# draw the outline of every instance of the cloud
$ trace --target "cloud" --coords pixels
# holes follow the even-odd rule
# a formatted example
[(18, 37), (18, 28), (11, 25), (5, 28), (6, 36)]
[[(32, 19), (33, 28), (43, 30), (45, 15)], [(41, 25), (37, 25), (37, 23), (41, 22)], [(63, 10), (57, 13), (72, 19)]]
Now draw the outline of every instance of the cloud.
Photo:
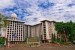
[[(9, 4), (7, 4), (4, 6), (0, 7), (2, 8), (4, 8), (0, 10), (0, 12), (1, 12), (6, 15), (9, 16), (13, 13), (16, 13), (19, 19), (26, 21), (25, 22), (25, 23), (30, 24), (35, 24), (40, 22), (40, 21), (45, 19), (57, 21), (62, 21), (66, 22), (71, 20), (75, 22), (74, 17), (75, 19), (75, 1), (73, 0), (59, 0), (61, 1), (57, 0), (33, 0), (35, 1), (31, 0), (7, 0), (10, 1)], [(5, 1), (6, 3), (8, 2), (6, 1)], [(9, 6), (5, 6), (7, 5), (8, 5)], [(3, 6), (3, 3), (2, 4)]]
[(13, 0), (0, 0), (0, 9), (7, 7), (11, 5), (14, 5), (10, 3), (13, 3)]
[[(68, 0), (66, 1), (66, 0), (63, 1), (61, 0), (60, 2), (58, 0), (55, 0), (50, 2), (46, 0), (42, 2), (39, 2), (38, 4), (36, 4), (36, 6), (34, 7), (33, 5), (32, 8), (29, 8), (28, 10), (32, 10), (32, 11), (30, 11), (32, 15), (29, 16), (27, 16), (27, 18), (25, 17), (25, 19), (28, 19), (26, 20), (28, 24), (29, 23), (29, 24), (36, 23), (38, 22), (39, 23), (41, 20), (48, 19), (48, 20), (54, 20), (54, 21), (63, 21), (66, 22), (66, 21), (72, 20), (74, 18), (73, 15), (71, 15), (71, 13), (73, 9), (69, 8), (69, 7), (67, 7), (68, 4), (72, 2), (70, 0), (68, 1)], [(68, 17), (68, 15), (65, 14), (70, 14), (70, 18)], [(37, 19), (37, 22), (33, 20), (36, 18)], [(37, 6), (38, 5), (40, 4), (40, 6)], [(51, 3), (53, 4), (51, 5)], [(67, 18), (68, 20), (66, 20)], [(47, 2), (45, 3), (45, 2)], [(57, 2), (56, 2), (57, 1)], [(50, 4), (50, 5), (49, 4)], [(65, 15), (66, 15), (66, 16)], [(64, 16), (65, 16), (65, 17)], [(29, 22), (30, 22), (30, 23)]]

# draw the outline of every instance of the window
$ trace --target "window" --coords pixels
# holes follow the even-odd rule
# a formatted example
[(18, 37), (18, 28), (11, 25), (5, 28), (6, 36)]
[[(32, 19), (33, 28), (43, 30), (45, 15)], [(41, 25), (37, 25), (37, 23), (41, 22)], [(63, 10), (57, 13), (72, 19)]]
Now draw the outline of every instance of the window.
[(11, 38), (11, 35), (10, 36)]
[(45, 29), (44, 32), (45, 33), (46, 33)]
[(8, 29), (9, 31), (9, 28)]
[(46, 35), (45, 33), (44, 35)]
[(11, 32), (11, 31), (10, 30), (10, 32)]
[(22, 37), (22, 34), (21, 35)]
[(46, 39), (45, 37), (44, 39)]
[(20, 37), (20, 34), (19, 35)]
[(44, 29), (47, 27), (43, 26)]
[(9, 33), (9, 30), (8, 31)]
[(20, 38), (19, 39), (20, 41)]
[(13, 38), (12, 39), (13, 41)]
[(46, 35), (43, 36), (46, 37)]
[(11, 40), (11, 37), (10, 38)]
[(22, 38), (21, 39), (22, 41)]
[(1, 33), (0, 35), (1, 37)]
[(7, 34), (9, 34), (8, 32)]
[(20, 37), (19, 38), (20, 40)]
[(11, 31), (11, 28), (10, 29)]

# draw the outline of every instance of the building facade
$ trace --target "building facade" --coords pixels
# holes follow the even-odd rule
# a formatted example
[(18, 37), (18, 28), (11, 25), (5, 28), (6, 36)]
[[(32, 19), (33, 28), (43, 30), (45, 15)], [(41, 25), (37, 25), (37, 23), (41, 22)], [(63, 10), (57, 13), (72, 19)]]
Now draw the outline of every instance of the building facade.
[(27, 25), (23, 23), (25, 22), (17, 20), (17, 18), (16, 14), (12, 14), (14, 15), (11, 15), (11, 19), (7, 19), (9, 22), (9, 24), (7, 28), (5, 36), (7, 38), (7, 42), (8, 41), (12, 43), (23, 42), (27, 39), (25, 38), (32, 37), (37, 37), (43, 42), (51, 42), (51, 34), (53, 34), (57, 35), (55, 28), (55, 22), (54, 21), (44, 20), (39, 23), (40, 24), (31, 25)]
[(53, 21), (43, 20), (42, 22), (41, 20), (42, 26), (42, 38), (43, 42), (51, 42), (52, 34), (58, 35), (57, 34), (55, 28), (55, 22)]
[(41, 22), (41, 23), (34, 25), (25, 25), (26, 29), (26, 33), (27, 37), (39, 37), (40, 38), (42, 42), (51, 42), (51, 35), (54, 34), (55, 34), (56, 37), (57, 35), (55, 28), (55, 22), (53, 21), (44, 20), (42, 21)]
[(11, 17), (11, 19), (7, 19), (9, 22), (9, 26), (8, 24), (7, 28), (6, 32), (7, 30), (6, 37), (8, 40), (8, 42), (15, 43), (19, 42), (23, 42), (24, 40), (24, 22), (22, 21), (17, 20), (16, 14), (13, 14)]

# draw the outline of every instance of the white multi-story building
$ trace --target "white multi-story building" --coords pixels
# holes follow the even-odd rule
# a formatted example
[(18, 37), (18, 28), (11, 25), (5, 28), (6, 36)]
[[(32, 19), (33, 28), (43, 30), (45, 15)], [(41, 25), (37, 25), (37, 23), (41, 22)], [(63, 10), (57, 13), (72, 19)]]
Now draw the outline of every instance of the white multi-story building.
[(12, 43), (14, 43), (15, 41), (15, 43), (19, 42), (23, 42), (24, 40), (24, 22), (22, 21), (17, 20), (17, 15), (16, 14), (12, 14), (11, 17), (11, 19), (7, 19), (9, 22), (9, 26), (8, 24), (7, 30), (6, 37), (8, 40), (9, 41)]
[(40, 24), (32, 25), (25, 25), (26, 29), (25, 27), (26, 31), (27, 32), (25, 32), (28, 38), (29, 37), (39, 37), (41, 34), (41, 22)]
[(24, 24), (24, 22), (19, 20), (17, 20), (17, 15), (16, 14), (12, 14), (11, 17), (11, 19), (7, 19), (9, 22), (9, 24), (7, 28), (5, 36), (7, 39), (7, 41), (11, 42), (11, 43), (24, 42), (26, 38), (31, 37), (38, 37), (38, 38), (42, 40), (40, 41), (47, 42), (51, 42), (51, 35), (53, 34), (57, 35), (55, 28), (55, 22), (54, 21), (44, 20), (39, 23), (40, 24), (30, 25)]
[(39, 24), (33, 25), (25, 25), (26, 29), (26, 33), (27, 37), (38, 37), (44, 42), (51, 42), (51, 35), (54, 34), (55, 34), (56, 37), (57, 34), (55, 28), (55, 22), (54, 21), (45, 20), (41, 21)]
[(51, 42), (52, 34), (55, 34), (56, 37), (57, 33), (55, 29), (55, 21), (43, 20), (42, 22), (41, 20), (42, 26), (42, 38), (43, 42)]

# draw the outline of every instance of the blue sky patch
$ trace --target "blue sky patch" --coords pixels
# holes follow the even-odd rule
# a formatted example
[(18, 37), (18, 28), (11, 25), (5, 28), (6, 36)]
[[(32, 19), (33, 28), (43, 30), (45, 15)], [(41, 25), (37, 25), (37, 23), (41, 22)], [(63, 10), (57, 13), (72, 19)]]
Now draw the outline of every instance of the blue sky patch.
[(71, 4), (73, 3), (66, 5), (69, 7), (75, 6), (75, 4)]
[(54, 3), (46, 2), (41, 2), (38, 6), (44, 9), (46, 9), (50, 7), (54, 6)]

